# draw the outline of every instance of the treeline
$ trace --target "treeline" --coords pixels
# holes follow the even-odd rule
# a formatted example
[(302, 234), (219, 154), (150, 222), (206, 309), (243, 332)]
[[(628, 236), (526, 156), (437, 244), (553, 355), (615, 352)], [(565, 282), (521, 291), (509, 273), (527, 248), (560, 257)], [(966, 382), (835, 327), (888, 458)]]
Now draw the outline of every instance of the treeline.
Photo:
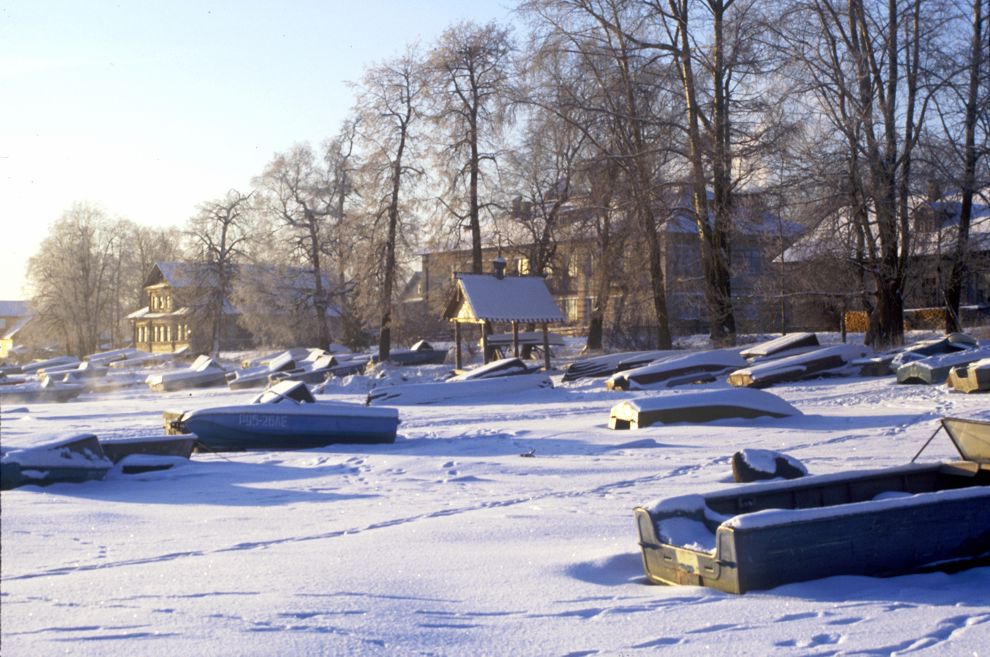
[[(987, 0), (558, 0), (529, 0), (518, 5), (516, 26), (464, 23), (451, 26), (432, 45), (410, 45), (403, 55), (369, 67), (355, 86), (355, 107), (338, 132), (318, 146), (302, 143), (274, 156), (246, 190), (234, 190), (203, 205), (181, 230), (155, 231), (108, 219), (92, 208), (74, 207), (59, 221), (28, 268), (39, 316), (74, 352), (93, 350), (103, 335), (126, 340), (122, 313), (143, 304), (139, 282), (153, 261), (183, 258), (212, 264), (221, 284), (212, 312), (239, 294), (243, 305), (264, 304), (262, 285), (234, 291), (226, 274), (239, 263), (302, 268), (312, 276), (311, 314), (321, 344), (336, 339), (326, 319), (328, 305), (342, 309), (351, 341), (371, 331), (385, 356), (397, 331), (395, 303), (417, 248), (471, 248), (473, 269), (480, 272), (483, 243), (528, 249), (531, 273), (546, 274), (557, 266), (557, 245), (569, 239), (593, 237), (598, 262), (614, 261), (631, 243), (641, 250), (655, 346), (665, 348), (672, 342), (658, 229), (687, 193), (696, 228), (710, 338), (717, 346), (735, 343), (737, 304), (732, 288), (733, 217), (743, 198), (760, 198), (777, 212), (812, 227), (825, 217), (843, 216), (841, 265), (857, 273), (855, 296), (871, 317), (866, 342), (877, 348), (902, 343), (905, 287), (911, 268), (914, 200), (937, 188), (957, 193), (962, 203), (959, 229), (943, 294), (950, 323), (957, 317), (974, 195), (989, 184), (990, 87)], [(615, 268), (596, 268), (588, 347), (603, 346)]]

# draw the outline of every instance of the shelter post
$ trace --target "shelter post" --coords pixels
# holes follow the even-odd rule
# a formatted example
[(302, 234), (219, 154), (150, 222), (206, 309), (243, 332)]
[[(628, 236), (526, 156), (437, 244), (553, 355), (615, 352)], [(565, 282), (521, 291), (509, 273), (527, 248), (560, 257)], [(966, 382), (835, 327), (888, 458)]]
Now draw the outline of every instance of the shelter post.
[(456, 321), (454, 322), (455, 344), (456, 342), (455, 356), (455, 369), (462, 369), (462, 357), (461, 334), (461, 329), (460, 322)]
[(483, 321), (481, 324), (482, 345), (483, 357), (483, 362), (486, 364), (490, 362), (490, 357), (488, 337), (490, 329), (488, 323)]
[(542, 325), (544, 357), (545, 371), (549, 371), (551, 367), (550, 362), (550, 351), (548, 329), (548, 325), (545, 321)]
[(518, 358), (520, 353), (519, 348), (519, 340), (518, 321), (512, 321), (512, 333), (513, 349), (514, 357)]

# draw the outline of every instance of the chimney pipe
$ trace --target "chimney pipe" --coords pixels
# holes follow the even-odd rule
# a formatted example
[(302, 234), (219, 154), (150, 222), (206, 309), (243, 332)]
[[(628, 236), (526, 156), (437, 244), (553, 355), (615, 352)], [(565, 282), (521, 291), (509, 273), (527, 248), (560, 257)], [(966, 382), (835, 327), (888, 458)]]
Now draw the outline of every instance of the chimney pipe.
[(504, 278), (506, 266), (506, 260), (500, 255), (493, 260), (493, 270), (495, 277), (499, 280), (505, 279)]

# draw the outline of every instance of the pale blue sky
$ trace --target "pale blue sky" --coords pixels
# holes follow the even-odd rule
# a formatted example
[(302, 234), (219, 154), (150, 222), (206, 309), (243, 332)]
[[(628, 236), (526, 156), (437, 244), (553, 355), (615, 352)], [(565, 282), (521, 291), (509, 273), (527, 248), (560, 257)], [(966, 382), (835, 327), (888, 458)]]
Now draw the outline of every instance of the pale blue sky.
[(273, 154), (301, 141), (318, 142), (336, 132), (354, 100), (346, 81), (357, 81), (367, 65), (401, 53), (414, 40), (427, 45), (448, 25), (461, 19), (510, 21), (509, 2), (362, 0), (204, 1), (0, 0), (0, 299), (26, 298), (23, 270), (53, 221), (76, 200), (100, 204), (108, 214), (152, 225), (182, 225), (200, 203), (223, 195), (230, 188), (246, 189)]

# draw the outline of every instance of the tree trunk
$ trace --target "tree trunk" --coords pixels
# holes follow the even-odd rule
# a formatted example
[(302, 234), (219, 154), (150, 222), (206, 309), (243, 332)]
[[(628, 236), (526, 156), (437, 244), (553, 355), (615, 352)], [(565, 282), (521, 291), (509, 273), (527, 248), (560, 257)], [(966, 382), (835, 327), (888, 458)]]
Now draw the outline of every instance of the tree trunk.
[(393, 165), (391, 197), (388, 212), (388, 231), (386, 245), (385, 272), (382, 295), (382, 312), (380, 326), (379, 349), (379, 362), (385, 362), (389, 359), (391, 343), (391, 328), (392, 296), (395, 275), (396, 261), (396, 237), (398, 221), (398, 211), (399, 195), (401, 183), (402, 161), (406, 135), (403, 128), (400, 137), (396, 157)]
[(965, 122), (963, 176), (961, 186), (961, 204), (957, 239), (950, 272), (944, 295), (946, 311), (945, 316), (945, 329), (947, 333), (962, 330), (959, 314), (969, 241), (969, 236), (972, 213), (977, 157), (977, 151), (975, 147), (975, 130), (978, 118), (977, 104), (983, 61), (983, 50), (985, 37), (982, 29), (985, 18), (982, 13), (983, 0), (973, 0), (973, 13), (972, 24), (973, 28), (967, 99), (965, 109)]

